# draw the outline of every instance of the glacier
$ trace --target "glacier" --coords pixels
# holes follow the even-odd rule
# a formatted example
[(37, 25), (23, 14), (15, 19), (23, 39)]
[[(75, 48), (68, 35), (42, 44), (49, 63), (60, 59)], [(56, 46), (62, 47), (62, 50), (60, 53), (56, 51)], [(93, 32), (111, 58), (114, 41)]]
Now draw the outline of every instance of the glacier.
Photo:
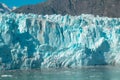
[(19, 69), (23, 70), (27, 69), (46, 68), (50, 68), (77, 67), (87, 66), (106, 65), (119, 65), (120, 63), (120, 18), (115, 18), (101, 17), (87, 14), (83, 14), (79, 16), (75, 16), (65, 15), (66, 16), (58, 15), (43, 15), (27, 14), (3, 13), (5, 14), (0, 13), (0, 70), (10, 70)]

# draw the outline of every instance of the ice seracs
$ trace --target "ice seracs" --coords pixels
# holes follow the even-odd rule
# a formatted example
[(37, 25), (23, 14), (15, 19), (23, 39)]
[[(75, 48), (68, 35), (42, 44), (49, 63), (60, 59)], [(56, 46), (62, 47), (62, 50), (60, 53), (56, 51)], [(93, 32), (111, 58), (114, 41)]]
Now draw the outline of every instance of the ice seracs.
[(63, 16), (59, 15), (48, 15), (20, 14), (16, 14), (13, 13), (9, 14), (0, 14), (0, 68), (1, 70), (12, 69), (23, 69), (44, 68), (50, 68), (71, 67), (75, 67), (86, 66), (93, 65), (91, 66), (98, 65), (120, 64), (120, 56), (119, 58), (120, 50), (120, 22), (120, 18), (112, 18), (102, 17), (90, 15), (85, 14), (78, 16), (73, 16), (67, 15)]

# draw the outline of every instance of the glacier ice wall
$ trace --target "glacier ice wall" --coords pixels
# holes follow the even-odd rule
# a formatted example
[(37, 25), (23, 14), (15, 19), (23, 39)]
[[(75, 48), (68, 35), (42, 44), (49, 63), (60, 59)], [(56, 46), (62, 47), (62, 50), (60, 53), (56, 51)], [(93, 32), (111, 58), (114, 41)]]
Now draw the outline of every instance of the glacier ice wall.
[(0, 14), (0, 68), (1, 70), (14, 69), (23, 69), (44, 68), (50, 68), (71, 67), (89, 66), (99, 65), (120, 64), (120, 19), (118, 18), (112, 18), (102, 17), (90, 15), (70, 16), (68, 15), (63, 16), (59, 15), (42, 15), (26, 14), (28, 15), (22, 14), (16, 14), (13, 13), (9, 14)]

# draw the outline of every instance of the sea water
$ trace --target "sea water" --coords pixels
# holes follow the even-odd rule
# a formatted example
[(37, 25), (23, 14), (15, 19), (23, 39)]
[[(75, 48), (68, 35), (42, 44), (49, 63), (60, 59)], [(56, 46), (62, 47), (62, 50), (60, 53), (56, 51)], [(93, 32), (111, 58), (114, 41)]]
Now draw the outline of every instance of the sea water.
[(31, 70), (23, 71), (19, 70), (9, 71), (4, 71), (6, 72), (2, 71), (0, 74), (0, 80), (120, 80), (120, 69), (119, 67), (111, 66), (98, 66), (96, 67), (86, 67), (78, 68), (70, 69), (72, 68), (62, 69), (52, 69), (36, 70)]

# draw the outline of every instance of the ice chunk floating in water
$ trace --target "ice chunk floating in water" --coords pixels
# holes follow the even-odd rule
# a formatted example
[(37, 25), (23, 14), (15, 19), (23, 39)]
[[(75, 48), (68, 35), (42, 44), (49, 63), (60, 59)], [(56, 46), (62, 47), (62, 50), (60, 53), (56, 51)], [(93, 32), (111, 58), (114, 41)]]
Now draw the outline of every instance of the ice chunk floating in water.
[(14, 69), (23, 69), (44, 68), (49, 68), (70, 67), (76, 67), (93, 65), (99, 65), (116, 64), (120, 64), (120, 18), (112, 18), (102, 17), (90, 15), (71, 16), (67, 15), (63, 16), (59, 15), (44, 15), (46, 16), (41, 15), (27, 14), (28, 15), (22, 14), (16, 14), (12, 13), (10, 14), (0, 14), (0, 68), (1, 70)]

